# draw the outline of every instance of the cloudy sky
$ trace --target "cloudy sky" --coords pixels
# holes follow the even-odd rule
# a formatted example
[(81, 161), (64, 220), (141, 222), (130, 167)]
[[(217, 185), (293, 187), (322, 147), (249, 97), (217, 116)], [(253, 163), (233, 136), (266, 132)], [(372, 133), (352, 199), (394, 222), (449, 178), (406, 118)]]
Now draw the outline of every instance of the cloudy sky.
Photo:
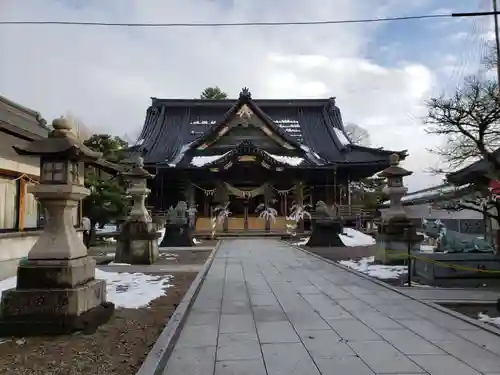
[[(404, 165), (415, 172), (408, 180), (409, 189), (416, 190), (440, 182), (441, 178), (428, 173), (429, 166), (436, 166), (437, 159), (426, 150), (441, 141), (425, 133), (423, 121), (426, 112), (424, 101), (431, 96), (451, 91), (467, 74), (475, 71), (491, 32), (487, 18), (455, 18), (370, 24), (268, 27), (186, 28), (127, 28), (48, 26), (0, 26), (0, 94), (39, 111), (48, 119), (68, 113), (78, 118), (94, 131), (134, 135), (141, 129), (150, 97), (194, 98), (207, 86), (218, 85), (232, 97), (236, 97), (242, 87), (249, 86), (254, 98), (324, 98), (335, 95), (345, 121), (359, 124), (370, 132), (372, 145), (393, 149), (408, 149), (411, 156)], [(146, 0), (0, 0), (0, 20), (45, 20), (164, 23), (333, 20), (490, 10), (491, 0)]]

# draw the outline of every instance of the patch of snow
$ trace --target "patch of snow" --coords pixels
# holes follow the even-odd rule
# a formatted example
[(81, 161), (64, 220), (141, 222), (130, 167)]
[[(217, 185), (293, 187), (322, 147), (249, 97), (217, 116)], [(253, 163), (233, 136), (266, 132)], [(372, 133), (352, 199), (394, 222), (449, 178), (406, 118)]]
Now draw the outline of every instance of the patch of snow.
[(139, 308), (144, 307), (154, 300), (165, 295), (165, 289), (172, 286), (169, 281), (174, 277), (170, 275), (164, 276), (154, 276), (141, 273), (123, 273), (107, 272), (96, 269), (96, 278), (106, 280), (107, 290), (107, 299), (115, 304), (116, 307), (131, 308)]
[(176, 260), (178, 258), (178, 254), (168, 253), (160, 253), (160, 257), (162, 257), (166, 260)]
[(100, 234), (105, 233), (109, 233), (116, 232), (117, 230), (117, 225), (107, 224), (102, 227), (104, 228), (96, 228), (96, 233)]
[(362, 258), (358, 261), (349, 260), (343, 261), (339, 261), (338, 263), (345, 266), (358, 271), (367, 275), (373, 277), (380, 279), (396, 279), (407, 272), (407, 266), (391, 266), (371, 264), (374, 262), (374, 256)]
[[(411, 287), (428, 288), (434, 288), (433, 286), (429, 285), (421, 284), (414, 281), (411, 282)], [(409, 286), (408, 282), (406, 282), (402, 285), (407, 287)]]
[(226, 152), (226, 153), (218, 155), (197, 156), (193, 157), (191, 161), (191, 165), (198, 167), (201, 167), (208, 164), (220, 159), (228, 154), (230, 151)]
[(160, 245), (164, 238), (166, 230), (165, 231), (165, 227), (164, 227), (156, 232), (160, 233), (160, 237), (158, 239), (158, 245)]
[(278, 155), (272, 154), (266, 151), (264, 152), (277, 161), (281, 163), (286, 164), (293, 166), (297, 166), (301, 164), (303, 162), (303, 158), (299, 157), (297, 157)]
[(494, 324), (500, 326), (500, 317), (496, 317), (496, 318), (491, 317), (486, 314), (482, 313), (479, 313), (478, 316), (478, 320), (482, 321), (483, 322)]
[(339, 237), (345, 246), (351, 247), (360, 246), (367, 246), (374, 245), (376, 242), (374, 238), (359, 231), (352, 228), (344, 228), (343, 234), (339, 234)]
[[(166, 294), (165, 289), (172, 286), (170, 282), (173, 276), (169, 275), (156, 276), (148, 275), (141, 273), (127, 273), (109, 272), (96, 269), (95, 279), (103, 279), (106, 281), (107, 295), (107, 300), (115, 304), (116, 307), (129, 308), (139, 308), (147, 306), (150, 302)], [(17, 287), (16, 286), (17, 277), (16, 276), (0, 281), (0, 292)]]
[(306, 238), (301, 238), (300, 241), (293, 243), (292, 244), (292, 245), (299, 246), (306, 245), (309, 240), (310, 237), (304, 237)]
[(195, 238), (193, 238), (193, 242), (195, 245), (200, 244), (204, 243), (203, 242), (202, 240), (199, 240)]
[(420, 244), (420, 252), (425, 253), (434, 253), (435, 251), (435, 246), (430, 245), (426, 245), (422, 244), (421, 246)]
[(115, 255), (114, 251), (113, 253), (105, 253), (105, 256), (114, 257)]
[(14, 276), (0, 281), (0, 292), (2, 292), (6, 290), (11, 289), (16, 287), (17, 277)]
[(116, 262), (113, 261), (107, 264), (108, 265), (124, 266), (129, 266), (132, 264), (126, 263), (124, 263)]
[(351, 143), (343, 131), (339, 129), (334, 127), (333, 129), (341, 144), (344, 146), (350, 145)]

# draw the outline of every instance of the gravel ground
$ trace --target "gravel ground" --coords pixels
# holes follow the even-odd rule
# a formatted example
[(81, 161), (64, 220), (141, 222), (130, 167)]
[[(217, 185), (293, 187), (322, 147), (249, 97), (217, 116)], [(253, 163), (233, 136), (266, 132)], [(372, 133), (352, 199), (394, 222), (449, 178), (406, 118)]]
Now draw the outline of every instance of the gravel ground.
[(168, 294), (152, 301), (149, 307), (136, 309), (117, 309), (112, 319), (95, 333), (91, 335), (76, 334), (69, 336), (29, 338), (25, 339), (11, 340), (0, 344), (0, 374), (7, 375), (130, 375), (135, 374), (196, 276), (196, 273), (177, 273), (171, 281), (175, 285), (168, 289)]
[(160, 264), (168, 264), (166, 265), (175, 264), (204, 264), (207, 259), (211, 253), (211, 251), (200, 251), (192, 250), (194, 251), (186, 250), (180, 251), (169, 251), (164, 253), (160, 253), (160, 260), (157, 262)]

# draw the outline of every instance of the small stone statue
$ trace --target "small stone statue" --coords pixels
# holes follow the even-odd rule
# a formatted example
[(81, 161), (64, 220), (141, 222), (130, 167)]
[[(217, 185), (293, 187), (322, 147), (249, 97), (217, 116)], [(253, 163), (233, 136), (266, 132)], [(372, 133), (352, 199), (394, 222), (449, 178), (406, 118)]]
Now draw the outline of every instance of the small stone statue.
[(338, 216), (338, 211), (336, 207), (332, 206), (331, 208), (327, 206), (325, 202), (319, 200), (316, 204), (315, 212), (318, 219), (325, 220), (333, 220), (337, 218)]
[(187, 203), (183, 201), (179, 201), (175, 208), (172, 205), (167, 211), (166, 216), (167, 224), (183, 226), (187, 222), (188, 218), (188, 210)]
[(343, 247), (344, 245), (339, 236), (343, 231), (342, 224), (338, 217), (338, 212), (335, 206), (329, 208), (324, 201), (318, 201), (316, 204), (315, 213), (313, 223), (313, 229), (309, 240), (306, 245), (309, 247)]
[(192, 227), (189, 226), (189, 211), (187, 203), (184, 201), (179, 201), (175, 207), (171, 206), (167, 211), (166, 215), (165, 234), (159, 247), (177, 247), (194, 246), (192, 234)]

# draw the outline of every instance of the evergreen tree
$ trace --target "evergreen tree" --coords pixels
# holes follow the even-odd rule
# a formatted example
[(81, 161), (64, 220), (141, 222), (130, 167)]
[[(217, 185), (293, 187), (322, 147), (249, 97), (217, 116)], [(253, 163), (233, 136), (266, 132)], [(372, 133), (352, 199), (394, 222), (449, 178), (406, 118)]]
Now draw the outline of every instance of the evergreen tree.
[(217, 86), (213, 87), (208, 87), (204, 89), (200, 96), (200, 99), (205, 100), (218, 100), (227, 99), (227, 93), (224, 92)]

